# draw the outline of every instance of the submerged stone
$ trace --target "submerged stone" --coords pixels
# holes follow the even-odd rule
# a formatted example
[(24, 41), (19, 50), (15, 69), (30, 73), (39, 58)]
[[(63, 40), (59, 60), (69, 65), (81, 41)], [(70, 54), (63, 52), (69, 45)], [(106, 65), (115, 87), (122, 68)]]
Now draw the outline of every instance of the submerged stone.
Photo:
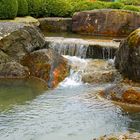
[(107, 135), (102, 136), (99, 138), (95, 138), (92, 140), (139, 140), (140, 138), (140, 133), (136, 132), (125, 132), (123, 133), (119, 133)]
[(99, 93), (99, 97), (103, 97), (103, 99), (106, 99), (112, 101), (114, 104), (118, 105), (124, 110), (128, 112), (140, 112), (140, 87), (138, 83), (137, 84), (135, 83), (131, 83), (133, 84), (123, 82), (121, 83), (112, 85), (107, 88)]

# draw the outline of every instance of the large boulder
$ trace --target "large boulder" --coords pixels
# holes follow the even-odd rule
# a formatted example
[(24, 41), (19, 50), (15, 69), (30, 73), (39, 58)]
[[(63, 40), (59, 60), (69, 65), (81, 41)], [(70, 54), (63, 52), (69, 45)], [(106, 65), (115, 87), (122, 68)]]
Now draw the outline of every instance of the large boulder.
[(28, 67), (30, 71), (30, 75), (36, 77), (40, 78), (46, 81), (47, 82), (49, 87), (56, 87), (60, 81), (61, 82), (68, 74), (68, 70), (69, 70), (66, 59), (65, 59), (61, 56), (55, 52), (51, 49), (43, 49), (31, 53), (25, 56), (24, 57), (21, 62), (21, 64)]
[(36, 27), (40, 25), (38, 24), (40, 24), (38, 20), (32, 17), (28, 16), (26, 17), (16, 17), (15, 19), (11, 20), (0, 20), (0, 38), (2, 38), (6, 36), (12, 32), (13, 32), (26, 26), (34, 26)]
[(0, 51), (0, 78), (24, 78), (29, 76), (29, 72), (28, 68), (23, 66), (15, 61), (10, 57), (6, 54), (4, 52)]
[(45, 44), (45, 42), (44, 38), (35, 27), (31, 27), (27, 26), (29, 27), (24, 27), (17, 30), (13, 32), (12, 32), (8, 35), (0, 40), (0, 49), (4, 52), (6, 53), (11, 57), (18, 61), (18, 60), (22, 59), (23, 56), (35, 50), (43, 48)]
[(67, 61), (61, 56), (57, 53), (50, 49), (42, 49), (46, 47), (46, 43), (44, 37), (40, 33), (35, 27), (27, 26), (28, 27), (24, 27), (12, 32), (8, 35), (0, 40), (0, 78), (26, 78), (35, 77), (44, 81), (48, 84), (49, 87), (53, 87), (57, 86), (59, 82), (60, 82), (67, 76), (69, 68), (68, 69)]
[(100, 99), (104, 99), (110, 101), (115, 104), (120, 106), (124, 111), (129, 112), (140, 112), (140, 85), (139, 83), (135, 83), (131, 81), (130, 81), (126, 80), (128, 81), (123, 81), (119, 83), (111, 85), (110, 86), (106, 88), (97, 95)]
[(72, 18), (73, 22), (72, 23), (72, 31), (77, 33), (84, 34), (94, 35), (113, 36), (126, 36), (134, 30), (138, 28), (140, 25), (140, 13), (128, 11), (123, 10), (103, 9), (102, 10), (98, 10), (79, 12), (74, 14)]
[(128, 78), (134, 81), (139, 82), (140, 82), (140, 28), (136, 30), (129, 35), (127, 39), (122, 42), (118, 51), (117, 52), (115, 61), (115, 65), (116, 67), (123, 76)]
[(119, 102), (133, 104), (139, 104), (140, 106), (140, 88), (135, 86), (131, 87), (133, 86), (127, 84), (121, 83), (120, 84), (116, 84), (111, 86), (107, 88), (103, 91), (100, 94), (100, 95), (109, 100), (117, 101)]

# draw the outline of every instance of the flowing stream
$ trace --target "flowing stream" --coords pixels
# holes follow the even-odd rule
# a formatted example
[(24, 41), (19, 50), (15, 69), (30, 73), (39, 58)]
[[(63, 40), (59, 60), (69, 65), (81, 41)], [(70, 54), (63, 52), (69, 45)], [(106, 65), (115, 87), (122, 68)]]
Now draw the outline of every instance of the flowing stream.
[(98, 137), (102, 135), (118, 132), (121, 132), (129, 130), (134, 131), (140, 131), (140, 113), (128, 113), (123, 111), (120, 107), (115, 105), (110, 102), (106, 101), (102, 101), (97, 98), (96, 95), (99, 91), (110, 85), (112, 83), (102, 84), (92, 84), (92, 85), (82, 82), (81, 75), (87, 65), (88, 59), (82, 59), (78, 57), (74, 56), (65, 56), (69, 61), (72, 65), (77, 66), (77, 70), (71, 68), (70, 75), (64, 81), (60, 83), (58, 87), (55, 89), (45, 91), (43, 88), (36, 84), (31, 82), (23, 81), (22, 80), (13, 82), (9, 81), (3, 81), (0, 85), (0, 140), (91, 140), (95, 137)]

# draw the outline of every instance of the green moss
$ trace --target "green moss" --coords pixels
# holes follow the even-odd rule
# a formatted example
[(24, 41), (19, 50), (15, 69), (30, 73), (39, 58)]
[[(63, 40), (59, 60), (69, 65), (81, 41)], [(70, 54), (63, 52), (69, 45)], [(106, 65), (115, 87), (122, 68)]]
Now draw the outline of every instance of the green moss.
[(128, 43), (129, 47), (137, 47), (139, 45), (140, 39), (140, 29), (138, 29), (136, 30), (130, 34), (127, 40), (128, 40)]

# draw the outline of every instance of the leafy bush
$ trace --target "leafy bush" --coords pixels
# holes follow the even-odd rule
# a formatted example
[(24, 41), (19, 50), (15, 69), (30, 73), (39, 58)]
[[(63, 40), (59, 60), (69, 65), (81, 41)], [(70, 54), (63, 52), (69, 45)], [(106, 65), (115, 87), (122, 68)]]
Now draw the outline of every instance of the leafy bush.
[(115, 9), (120, 9), (124, 7), (124, 4), (119, 2), (109, 2), (108, 1), (107, 6), (106, 8)]
[(121, 2), (127, 5), (140, 5), (140, 0), (118, 0), (118, 2)]
[(43, 9), (41, 10), (42, 12), (42, 14), (43, 12), (45, 16), (54, 16), (65, 17), (70, 16), (70, 14), (72, 10), (72, 6), (70, 1), (68, 0), (43, 0), (43, 7), (42, 5)]
[(28, 4), (26, 0), (18, 0), (18, 11), (17, 15), (20, 16), (24, 16), (28, 15)]
[(85, 1), (81, 1), (77, 3), (75, 3), (74, 7), (73, 5), (73, 9), (72, 13), (80, 11), (91, 10), (98, 9), (102, 9), (106, 7), (106, 4), (103, 2), (98, 2), (100, 1), (94, 2)]
[(40, 10), (42, 5), (41, 1), (42, 2), (41, 0), (27, 0), (28, 5), (28, 9), (29, 15), (33, 16), (34, 17), (39, 17), (40, 15)]
[(128, 10), (133, 11), (140, 12), (140, 8), (132, 5), (127, 5), (123, 7), (124, 10)]
[(16, 17), (17, 16), (18, 6), (17, 0), (0, 0), (0, 19), (12, 19)]

